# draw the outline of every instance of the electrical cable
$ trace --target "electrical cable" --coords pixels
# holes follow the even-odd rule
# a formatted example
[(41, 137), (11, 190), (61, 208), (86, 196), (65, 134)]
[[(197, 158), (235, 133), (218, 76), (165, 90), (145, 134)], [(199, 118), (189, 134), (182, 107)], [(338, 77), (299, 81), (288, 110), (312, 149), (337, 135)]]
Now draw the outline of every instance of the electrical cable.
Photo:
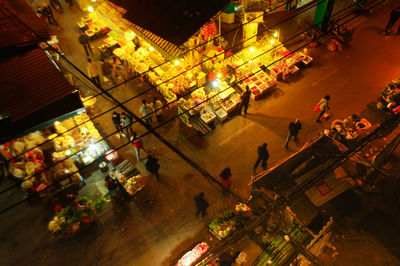
[[(21, 201), (16, 203), (9, 207), (4, 210), (0, 211), (0, 215), (3, 213), (27, 200), (28, 199), (25, 199)], [(157, 128), (151, 129), (146, 132), (140, 136), (148, 135), (147, 134), (151, 133), (155, 134), (153, 130), (158, 129), (158, 126)], [(114, 150), (118, 150), (124, 147), (130, 143), (131, 142), (128, 142), (124, 144), (116, 149)], [(297, 50), (301, 49), (313, 41), (309, 41), (311, 42), (307, 43), (299, 48)], [(270, 64), (271, 65), (278, 61), (279, 61), (286, 57), (285, 56)], [(136, 119), (136, 120), (140, 120), (141, 123), (147, 128), (146, 124), (142, 121), (140, 119)], [(216, 179), (214, 178), (210, 175), (212, 181), (214, 181), (214, 184)], [(200, 103), (192, 108), (192, 109), (203, 103), (204, 101)], [(253, 73), (253, 75), (261, 71), (263, 70), (256, 71), (258, 72)], [(175, 118), (170, 119), (171, 122), (173, 120), (177, 117), (173, 117)], [(159, 127), (163, 126), (165, 123), (161, 124), (163, 125), (159, 125)], [(89, 166), (90, 164), (84, 167), (83, 168), (83, 169)], [(186, 111), (184, 112), (189, 112), (190, 109)], [(223, 187), (222, 188), (223, 190), (227, 190)], [(102, 138), (100, 141), (104, 140), (104, 138)], [(216, 96), (217, 95), (210, 97), (211, 98)], [(210, 180), (206, 175), (206, 178)], [(244, 80), (240, 80), (239, 82), (243, 81)], [(121, 105), (122, 104), (118, 104), (117, 106)], [(66, 158), (61, 161), (68, 159)], [(319, 37), (318, 38), (322, 37), (322, 35)], [(198, 170), (200, 169), (195, 168)], [(73, 174), (76, 173), (75, 171)], [(69, 175), (68, 177), (65, 178), (69, 178)], [(87, 148), (86, 146), (85, 150)], [(204, 173), (201, 171), (200, 171), (200, 172)], [(47, 189), (46, 187), (45, 191)], [(34, 195), (31, 196), (34, 197)], [(220, 186), (219, 182), (218, 183)]]
[[(146, 134), (150, 133), (150, 131), (152, 131), (152, 130), (150, 130), (145, 133)], [(123, 145), (125, 146), (130, 143), (129, 142)], [(278, 61), (281, 60), (282, 58), (276, 61)], [(171, 120), (174, 120), (175, 118), (171, 119)], [(144, 124), (144, 122), (143, 121), (141, 121)], [(215, 97), (214, 95), (213, 97)], [(118, 107), (118, 105), (116, 107)], [(197, 107), (197, 106), (194, 106)], [(103, 140), (104, 138), (102, 139)], [(26, 199), (24, 200), (25, 201)], [(0, 213), (1, 214), (2, 212)], [(199, 104), (199, 105), (201, 105)], [(215, 179), (213, 178), (213, 179)], [(307, 29), (308, 30), (308, 29)], [(301, 48), (302, 48), (302, 47)], [(293, 52), (292, 52), (293, 53)], [(275, 63), (275, 62), (274, 62)], [(205, 101), (204, 101), (205, 102)], [(120, 104), (119, 105), (120, 105)], [(188, 110), (189, 111), (189, 110)], [(140, 120), (140, 119), (139, 120)], [(162, 126), (162, 125), (161, 126)], [(145, 126), (146, 127), (146, 126)], [(153, 133), (153, 132), (152, 132)]]
[[(170, 81), (175, 78), (180, 76), (183, 73), (185, 73), (191, 69), (189, 69), (167, 80), (156, 86), (151, 86), (150, 88), (143, 92), (124, 101), (122, 104), (124, 104), (146, 93), (160, 85)], [(175, 100), (167, 104), (160, 108), (153, 111), (150, 115), (168, 106), (182, 98), (188, 96), (190, 93), (180, 96)], [(91, 119), (94, 119), (111, 111), (117, 108), (117, 106), (113, 107), (99, 115), (98, 115)], [(214, 58), (218, 56), (219, 55), (215, 55), (194, 66), (195, 67), (202, 65), (205, 62)], [(290, 20), (292, 18), (302, 13), (298, 13), (298, 14), (274, 25), (271, 27), (275, 27), (280, 24)], [(37, 147), (49, 142), (52, 140), (48, 140), (24, 152), (30, 151)], [(87, 122), (82, 122), (81, 124), (77, 125), (66, 131), (67, 132), (76, 128), (86, 123)], [(310, 27), (299, 34), (295, 35), (298, 36), (312, 28), (312, 26)], [(269, 50), (264, 53), (262, 54), (264, 54), (276, 48), (278, 46), (275, 46)], [(10, 159), (10, 160), (14, 159), (19, 156), (23, 155), (23, 153), (22, 153)], [(245, 42), (242, 42), (233, 47), (234, 48), (243, 43)], [(74, 65), (71, 62), (67, 61), (70, 65)], [(92, 82), (89, 78), (84, 75), (90, 82)], [(307, 11), (309, 9), (305, 9), (303, 12)], [(248, 39), (250, 39), (258, 36), (254, 36)], [(288, 40), (284, 42), (281, 44), (288, 42)], [(97, 97), (98, 96), (94, 96), (90, 98)], [(59, 51), (55, 50), (53, 51), (57, 52)], [(315, 6), (311, 6), (310, 8), (314, 7)], [(290, 38), (289, 40), (293, 39), (294, 38)], [(143, 118), (147, 117), (148, 116), (144, 116)], [(230, 72), (232, 71), (228, 71), (228, 73)], [(99, 94), (100, 95), (104, 93)]]

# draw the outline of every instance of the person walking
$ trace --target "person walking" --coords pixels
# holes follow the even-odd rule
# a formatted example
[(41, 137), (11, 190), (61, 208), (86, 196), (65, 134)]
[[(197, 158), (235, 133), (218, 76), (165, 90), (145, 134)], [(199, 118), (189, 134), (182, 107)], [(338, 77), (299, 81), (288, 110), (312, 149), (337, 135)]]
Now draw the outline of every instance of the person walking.
[(58, 25), (54, 17), (53, 12), (51, 8), (48, 4), (44, 3), (43, 6), (42, 11), (43, 15), (47, 18), (49, 24), (58, 26)]
[(157, 120), (160, 124), (161, 121), (162, 113), (163, 112), (162, 108), (163, 106), (162, 102), (155, 97), (153, 99), (153, 103), (151, 105), (152, 110), (155, 111), (155, 115)]
[(132, 119), (130, 115), (129, 115), (124, 112), (122, 112), (121, 117), (121, 122), (123, 129), (125, 129), (127, 139), (132, 141), (133, 139)]
[(239, 113), (241, 116), (242, 112), (242, 108), (244, 107), (244, 114), (247, 114), (247, 111), (249, 103), (251, 92), (249, 88), (250, 87), (246, 85), (246, 89), (244, 93), (242, 94), (240, 98), (241, 98), (241, 103), (239, 109)]
[(114, 126), (118, 133), (118, 136), (120, 139), (121, 135), (125, 137), (126, 136), (122, 133), (121, 120), (120, 114), (116, 112), (113, 112), (112, 119)]
[(61, 13), (62, 13), (63, 9), (60, 2), (58, 1), (60, 0), (49, 0), (49, 2), (52, 8)]
[(88, 57), (89, 55), (89, 51), (92, 56), (93, 54), (90, 44), (90, 39), (83, 31), (79, 31), (80, 35), (78, 39), (80, 44), (82, 45), (87, 55)]
[[(400, 16), (400, 6), (395, 9), (392, 10), (389, 18), (389, 22), (388, 22), (384, 32), (382, 33), (385, 34), (389, 34), (391, 31), (391, 29), (398, 20), (399, 20)], [(397, 34), (400, 34), (400, 25), (397, 32)]]
[(223, 169), (221, 173), (219, 174), (220, 180), (219, 180), (222, 185), (227, 189), (230, 189), (230, 187), (232, 183), (231, 176), (232, 176), (231, 171), (232, 170), (228, 167), (224, 169)]
[(159, 178), (159, 172), (160, 164), (158, 163), (158, 159), (150, 155), (149, 154), (145, 163), (146, 170), (155, 175), (156, 177), (158, 182), (160, 181)]
[(37, 6), (36, 14), (44, 24), (47, 24), (45, 16), (43, 13), (42, 8), (39, 6)]
[(207, 213), (206, 211), (209, 206), (209, 204), (204, 198), (204, 194), (205, 193), (201, 192), (199, 194), (194, 197), (194, 199), (196, 207), (196, 217), (201, 213), (203, 217), (207, 215)]
[(267, 161), (269, 159), (269, 155), (268, 151), (266, 147), (267, 147), (267, 143), (263, 143), (262, 145), (258, 147), (257, 151), (258, 155), (258, 157), (255, 164), (253, 168), (253, 173), (255, 173), (258, 166), (261, 161), (261, 165), (264, 170), (266, 169)]
[(140, 161), (140, 150), (144, 150), (144, 145), (142, 140), (139, 136), (138, 137), (136, 132), (133, 132), (133, 139), (132, 143), (135, 149), (137, 160)]
[(101, 87), (100, 80), (99, 70), (98, 67), (95, 62), (93, 62), (89, 57), (88, 60), (88, 64), (87, 69), (89, 78), (93, 81), (96, 86)]
[(142, 105), (139, 110), (145, 120), (147, 125), (150, 126), (151, 126), (152, 121), (151, 112), (152, 114), (152, 109), (150, 105), (146, 103), (146, 99), (142, 100)]
[(294, 141), (297, 141), (297, 137), (299, 130), (303, 129), (302, 128), (302, 125), (299, 119), (297, 118), (294, 122), (290, 122), (289, 126), (289, 130), (288, 135), (286, 139), (285, 146), (285, 148), (288, 148), (288, 145), (291, 138), (292, 136), (294, 139)]
[(69, 6), (70, 7), (74, 6), (73, 5), (73, 0), (65, 0), (65, 1)]
[(327, 113), (330, 108), (328, 102), (330, 100), (330, 96), (328, 94), (321, 99), (314, 109), (314, 111), (318, 111), (319, 108), (320, 112), (320, 113), (316, 121), (316, 122), (320, 122), (320, 118)]
[(112, 65), (108, 62), (107, 62), (103, 59), (100, 60), (100, 61), (102, 73), (103, 75), (104, 76), (111, 81), (113, 85), (117, 85), (116, 84), (115, 80), (112, 74)]
[(124, 73), (124, 65), (115, 55), (112, 59), (113, 61), (112, 65), (113, 73), (114, 77), (118, 79), (119, 79), (123, 78), (126, 82), (126, 75)]

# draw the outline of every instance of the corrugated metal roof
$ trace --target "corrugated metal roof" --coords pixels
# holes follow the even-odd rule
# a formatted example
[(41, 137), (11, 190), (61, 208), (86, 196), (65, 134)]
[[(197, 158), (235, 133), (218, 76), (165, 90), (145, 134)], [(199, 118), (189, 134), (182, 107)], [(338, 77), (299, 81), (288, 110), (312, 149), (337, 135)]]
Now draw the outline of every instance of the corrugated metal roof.
[(47, 56), (40, 48), (17, 54), (19, 56), (12, 57), (0, 64), (0, 82), (1, 86), (0, 93), (0, 113), (10, 112), (13, 121), (20, 119), (56, 101), (71, 93), (75, 90), (66, 80), (62, 74), (55, 68), (53, 64)]
[[(30, 7), (18, 1), (9, 2), (5, 0), (0, 0), (0, 48), (3, 48), (15, 46), (23, 46), (37, 43), (40, 37), (48, 39), (49, 35), (46, 30), (45, 26), (43, 23), (36, 15)], [(25, 24), (33, 28), (33, 30), (39, 34), (39, 37), (35, 35)], [(18, 16), (13, 7), (14, 6), (18, 9)]]
[(161, 1), (157, 0), (109, 0), (113, 3), (127, 10), (124, 17), (140, 27), (149, 31), (178, 46), (182, 45), (204, 25), (208, 21), (214, 16), (230, 2), (230, 0), (205, 0), (201, 1), (195, 0), (165, 0)]

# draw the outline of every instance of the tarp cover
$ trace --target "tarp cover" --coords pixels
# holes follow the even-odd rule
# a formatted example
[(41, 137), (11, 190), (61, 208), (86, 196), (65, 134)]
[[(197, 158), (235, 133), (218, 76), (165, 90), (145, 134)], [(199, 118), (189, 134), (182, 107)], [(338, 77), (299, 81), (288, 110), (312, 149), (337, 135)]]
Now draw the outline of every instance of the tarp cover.
[(127, 10), (124, 17), (133, 23), (161, 37), (177, 46), (181, 46), (205, 24), (209, 20), (227, 5), (231, 1), (227, 0), (205, 0), (207, 1), (192, 0), (111, 0), (111, 2)]

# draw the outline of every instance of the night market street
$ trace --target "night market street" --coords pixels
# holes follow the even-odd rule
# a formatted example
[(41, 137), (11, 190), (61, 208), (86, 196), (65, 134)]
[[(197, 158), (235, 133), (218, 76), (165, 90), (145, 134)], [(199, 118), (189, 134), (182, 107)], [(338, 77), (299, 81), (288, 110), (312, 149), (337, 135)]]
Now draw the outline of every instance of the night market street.
[[(396, 48), (400, 47), (400, 35), (381, 35), (391, 10), (398, 5), (398, 1), (389, 0), (375, 8), (373, 14), (359, 16), (345, 25), (349, 28), (355, 28), (353, 40), (340, 51), (331, 52), (322, 44), (315, 48), (308, 48), (314, 60), (312, 64), (286, 81), (279, 81), (276, 89), (269, 95), (258, 101), (250, 101), (248, 115), (234, 115), (224, 122), (216, 122), (215, 129), (204, 137), (187, 127), (178, 117), (155, 131), (217, 180), (222, 169), (230, 166), (232, 173), (232, 191), (245, 201), (249, 198), (252, 188), (250, 184), (258, 146), (266, 141), (269, 154), (267, 168), (272, 167), (292, 154), (309, 141), (315, 138), (336, 119), (342, 119), (352, 114), (358, 114), (375, 125), (380, 123), (387, 117), (376, 109), (376, 99), (386, 83), (400, 77), (400, 54)], [(149, 177), (146, 185), (125, 208), (107, 203), (104, 211), (100, 215), (96, 226), (68, 237), (53, 237), (46, 227), (54, 214), (51, 203), (44, 204), (39, 201), (28, 204), (21, 204), (0, 216), (0, 265), (171, 265), (197, 242), (206, 241), (210, 244), (219, 241), (208, 232), (208, 224), (226, 210), (232, 209), (237, 202), (227, 193), (223, 193), (197, 170), (186, 162), (151, 133), (143, 137), (145, 149), (157, 158), (161, 166), (159, 182), (145, 170), (144, 160), (136, 163), (142, 174)], [(330, 252), (323, 253), (320, 259), (327, 265), (400, 265), (399, 240), (394, 238), (398, 235), (399, 225), (398, 206), (393, 205), (383, 192), (377, 192), (369, 198), (350, 190), (322, 207), (338, 216), (337, 231), (333, 243), (339, 253), (333, 258)], [(83, 49), (78, 42), (79, 33), (75, 23), (85, 14), (75, 6), (55, 16), (61, 26), (49, 26), (49, 31), (60, 39), (59, 45), (66, 58), (86, 74), (87, 59)], [(147, 90), (151, 86), (137, 78), (109, 91), (121, 103)], [(88, 184), (80, 193), (93, 197), (107, 194), (102, 173), (97, 169), (87, 180)], [(249, 266), (263, 250), (246, 236), (234, 247), (247, 252)], [(316, 123), (317, 114), (312, 109), (326, 94), (330, 95), (330, 120)], [(115, 132), (110, 113), (92, 120), (103, 137)], [(297, 142), (290, 142), (288, 150), (284, 148), (289, 123), (300, 118), (302, 125)], [(205, 217), (197, 216), (193, 197), (203, 191), (210, 206)], [(151, 101), (154, 96), (162, 97), (154, 90), (123, 105), (138, 116), (142, 98)], [(279, 25), (282, 43), (297, 32), (297, 25), (294, 19)], [(97, 100), (95, 114), (100, 114), (114, 107), (114, 103), (101, 95)], [(129, 143), (118, 151), (120, 157), (136, 162), (135, 150)], [(127, 142), (126, 138), (118, 139), (115, 133), (106, 139), (111, 148), (117, 149)], [(300, 220), (309, 221), (308, 214), (310, 210), (302, 210), (300, 206), (296, 211)], [(165, 120), (176, 115), (176, 109), (172, 108), (163, 113)], [(293, 50), (305, 43), (300, 41), (292, 41), (286, 45)], [(81, 90), (89, 96), (98, 92), (89, 85)], [(397, 128), (385, 135), (388, 142), (400, 132)], [(144, 127), (135, 123), (134, 130), (140, 134), (147, 132)], [(10, 191), (0, 196), (2, 205), (14, 191)], [(399, 149), (393, 156), (392, 165), (397, 165), (400, 154)], [(63, 65), (67, 71), (77, 72), (64, 61)], [(348, 1), (336, 1), (344, 7)], [(33, 9), (41, 1), (32, 1)], [(271, 16), (271, 23), (281, 18)], [(93, 59), (100, 59), (97, 49)], [(313, 12), (302, 14), (306, 19)], [(148, 199), (153, 199), (154, 203), (148, 205)], [(259, 166), (257, 174), (262, 173)]]

